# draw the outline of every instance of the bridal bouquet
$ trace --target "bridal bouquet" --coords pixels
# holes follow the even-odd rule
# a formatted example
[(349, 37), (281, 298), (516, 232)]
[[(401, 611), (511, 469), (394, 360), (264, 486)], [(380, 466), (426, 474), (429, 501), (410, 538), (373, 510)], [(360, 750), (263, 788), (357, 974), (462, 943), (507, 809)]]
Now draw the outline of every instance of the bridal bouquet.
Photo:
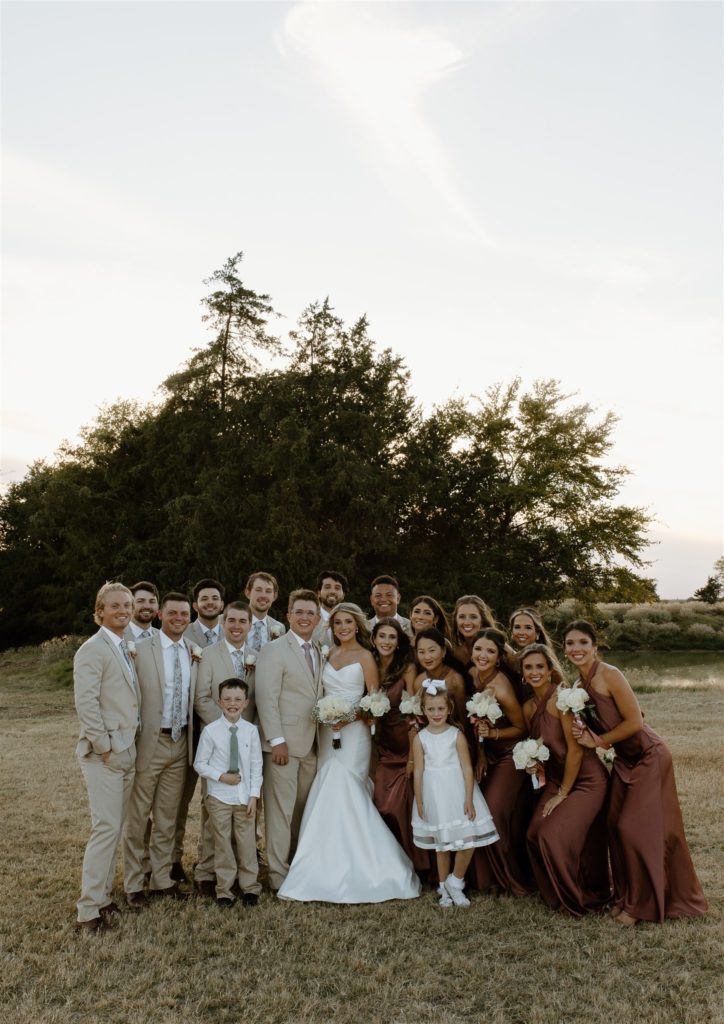
[(583, 728), (593, 724), (600, 725), (595, 705), (586, 690), (575, 683), (571, 687), (560, 684), (557, 690), (556, 707), (564, 713), (571, 712), (577, 725)]
[(314, 721), (332, 728), (333, 738), (333, 749), (341, 749), (341, 728), (334, 728), (344, 722), (353, 722), (356, 718), (356, 708), (352, 703), (342, 698), (329, 695), (321, 698), (315, 704), (312, 715)]
[(531, 738), (526, 740), (519, 741), (514, 747), (512, 753), (514, 763), (516, 768), (521, 770), (536, 769), (536, 773), (531, 775), (532, 784), (534, 789), (540, 789), (545, 783), (545, 776), (544, 763), (550, 758), (550, 751), (542, 741)]
[[(493, 724), (504, 714), (496, 698), (486, 691), (481, 691), (475, 693), (470, 700), (466, 701), (466, 708), (470, 719), (477, 718), (479, 719), (486, 718)], [(480, 736), (478, 740), (481, 745), (484, 741), (484, 737)]]
[(374, 719), (382, 717), (392, 708), (389, 699), (385, 693), (380, 690), (376, 690), (362, 697), (359, 703), (359, 708), (369, 716), (370, 734), (374, 735), (376, 729)]

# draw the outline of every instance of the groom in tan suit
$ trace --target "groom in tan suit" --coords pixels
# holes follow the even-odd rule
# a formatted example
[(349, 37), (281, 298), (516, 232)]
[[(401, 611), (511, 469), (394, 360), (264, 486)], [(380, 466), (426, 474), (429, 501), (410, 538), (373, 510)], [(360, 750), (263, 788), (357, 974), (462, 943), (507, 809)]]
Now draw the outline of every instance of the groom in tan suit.
[(118, 847), (135, 773), (135, 741), (138, 728), (141, 703), (135, 671), (123, 635), (132, 615), (132, 594), (121, 583), (107, 583), (98, 591), (94, 619), (101, 629), (78, 649), (74, 661), (74, 697), (80, 724), (80, 736), (76, 751), (87, 788), (92, 822), (91, 834), (85, 850), (77, 923), (84, 931), (95, 932), (100, 929), (110, 914), (118, 911), (110, 896)]
[(312, 719), (313, 706), (322, 694), (322, 660), (318, 644), (311, 639), (320, 617), (318, 598), (312, 590), (297, 590), (290, 593), (288, 610), (289, 632), (261, 648), (256, 665), (256, 700), (261, 729), (264, 764), (263, 792), (266, 829), (266, 848), (271, 890), (277, 890), (285, 879), (296, 847), (301, 818), (317, 765), (316, 725)]

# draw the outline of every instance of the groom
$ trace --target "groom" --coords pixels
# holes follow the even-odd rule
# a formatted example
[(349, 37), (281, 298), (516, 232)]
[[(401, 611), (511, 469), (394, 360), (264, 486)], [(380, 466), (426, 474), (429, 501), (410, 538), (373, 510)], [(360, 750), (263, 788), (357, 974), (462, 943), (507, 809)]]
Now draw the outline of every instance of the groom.
[(256, 665), (256, 700), (261, 729), (264, 764), (263, 791), (269, 883), (272, 890), (277, 890), (285, 879), (295, 849), (304, 806), (316, 771), (316, 727), (312, 717), (313, 706), (322, 694), (322, 660), (319, 647), (311, 638), (320, 617), (318, 598), (313, 591), (300, 589), (290, 593), (288, 609), (289, 632), (261, 648)]

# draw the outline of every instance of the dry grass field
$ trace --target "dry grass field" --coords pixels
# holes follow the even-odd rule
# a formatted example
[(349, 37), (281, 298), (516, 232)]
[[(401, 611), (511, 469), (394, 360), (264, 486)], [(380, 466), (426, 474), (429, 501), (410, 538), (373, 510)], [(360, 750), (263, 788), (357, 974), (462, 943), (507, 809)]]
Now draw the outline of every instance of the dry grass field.
[[(573, 920), (551, 913), (535, 898), (511, 901), (475, 896), (470, 910), (440, 910), (431, 892), (408, 904), (350, 907), (281, 904), (266, 894), (257, 909), (222, 911), (202, 900), (153, 907), (136, 917), (124, 913), (112, 931), (96, 937), (77, 935), (73, 927), (82, 855), (89, 824), (84, 787), (74, 756), (76, 725), (66, 657), (26, 649), (0, 656), (0, 765), (3, 799), (0, 853), (5, 869), (0, 877), (0, 1002), (3, 1024), (103, 1024), (229, 1022), (263, 1024), (459, 1024), (478, 1021), (489, 1024), (695, 1024), (723, 1021), (720, 978), (722, 959), (721, 790), (721, 736), (724, 672), (689, 675), (679, 667), (680, 684), (657, 689), (657, 675), (636, 670), (647, 720), (668, 739), (674, 753), (680, 794), (692, 853), (711, 906), (707, 918), (623, 929), (606, 919)], [(197, 832), (198, 808), (190, 827)], [(115, 896), (122, 899), (119, 873)]]

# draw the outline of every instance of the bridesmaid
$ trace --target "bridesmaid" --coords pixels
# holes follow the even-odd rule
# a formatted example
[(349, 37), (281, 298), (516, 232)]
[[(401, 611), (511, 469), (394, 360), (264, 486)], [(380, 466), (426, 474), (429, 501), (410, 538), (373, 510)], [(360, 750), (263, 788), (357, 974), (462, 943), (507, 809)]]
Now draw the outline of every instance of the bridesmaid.
[(610, 890), (605, 829), (607, 773), (595, 752), (579, 745), (573, 735), (573, 716), (556, 709), (556, 685), (563, 675), (550, 648), (534, 643), (521, 653), (521, 664), (524, 680), (532, 688), (533, 696), (523, 707), (530, 736), (543, 741), (550, 751), (550, 759), (545, 763), (546, 784), (539, 797), (527, 837), (529, 854), (535, 879), (546, 905), (579, 917), (588, 911), (602, 911), (610, 898)]
[(473, 641), (472, 652), (473, 668), (472, 675), (475, 692), (485, 691), (495, 698), (503, 711), (503, 716), (492, 725), (486, 718), (475, 721), (475, 734), (484, 741), (484, 759), (479, 761), (476, 773), (479, 782), (484, 767), (481, 789), (494, 821), (500, 838), (498, 843), (476, 849), (470, 869), (471, 886), (503, 895), (522, 896), (531, 892), (526, 849), (526, 832), (533, 809), (533, 790), (528, 776), (515, 768), (511, 752), (515, 743), (526, 735), (524, 716), (507, 669), (506, 642), (504, 634), (498, 629), (487, 628), (478, 632)]
[(471, 655), (474, 636), (483, 628), (497, 628), (492, 611), (484, 601), (476, 595), (467, 595), (458, 599), (454, 607), (452, 619), (452, 633), (453, 651), (456, 658), (467, 671), (472, 661)]
[(375, 735), (378, 757), (374, 783), (373, 801), (383, 819), (412, 862), (416, 871), (421, 874), (430, 870), (430, 854), (414, 845), (412, 838), (411, 820), (414, 801), (410, 728), (408, 721), (399, 711), (400, 702), (405, 692), (413, 693), (416, 671), (412, 661), (410, 640), (395, 618), (384, 618), (377, 621), (372, 631), (373, 654), (379, 669), (381, 687), (390, 701), (391, 710), (377, 722)]
[(439, 630), (432, 628), (423, 630), (416, 635), (414, 645), (416, 662), (421, 669), (415, 680), (414, 689), (417, 693), (426, 678), (444, 681), (447, 690), (454, 702), (458, 721), (463, 723), (467, 721), (466, 701), (467, 697), (466, 684), (462, 675), (456, 670), (454, 656), (443, 635)]
[(567, 657), (580, 673), (580, 681), (594, 703), (597, 720), (595, 728), (575, 728), (574, 733), (583, 748), (614, 747), (616, 755), (613, 765), (608, 827), (615, 902), (611, 914), (619, 924), (630, 926), (640, 920), (660, 922), (667, 918), (701, 916), (707, 911), (707, 904), (695, 871), (686, 841), (670, 751), (662, 739), (645, 723), (636, 697), (622, 673), (614, 667), (598, 660), (596, 632), (589, 622), (578, 620), (568, 626), (564, 634), (564, 649)]
[(452, 639), (450, 627), (447, 617), (443, 609), (435, 599), (427, 595), (423, 595), (415, 598), (410, 606), (410, 620), (413, 636), (424, 629), (435, 628), (442, 634), (448, 642), (452, 644)]
[(515, 682), (516, 694), (521, 703), (530, 698), (531, 694), (530, 688), (523, 683), (519, 667), (519, 654), (529, 645), (535, 643), (543, 644), (553, 651), (555, 646), (546, 631), (538, 613), (531, 608), (523, 607), (513, 612), (509, 620), (509, 633), (515, 654), (511, 665), (515, 670)]

